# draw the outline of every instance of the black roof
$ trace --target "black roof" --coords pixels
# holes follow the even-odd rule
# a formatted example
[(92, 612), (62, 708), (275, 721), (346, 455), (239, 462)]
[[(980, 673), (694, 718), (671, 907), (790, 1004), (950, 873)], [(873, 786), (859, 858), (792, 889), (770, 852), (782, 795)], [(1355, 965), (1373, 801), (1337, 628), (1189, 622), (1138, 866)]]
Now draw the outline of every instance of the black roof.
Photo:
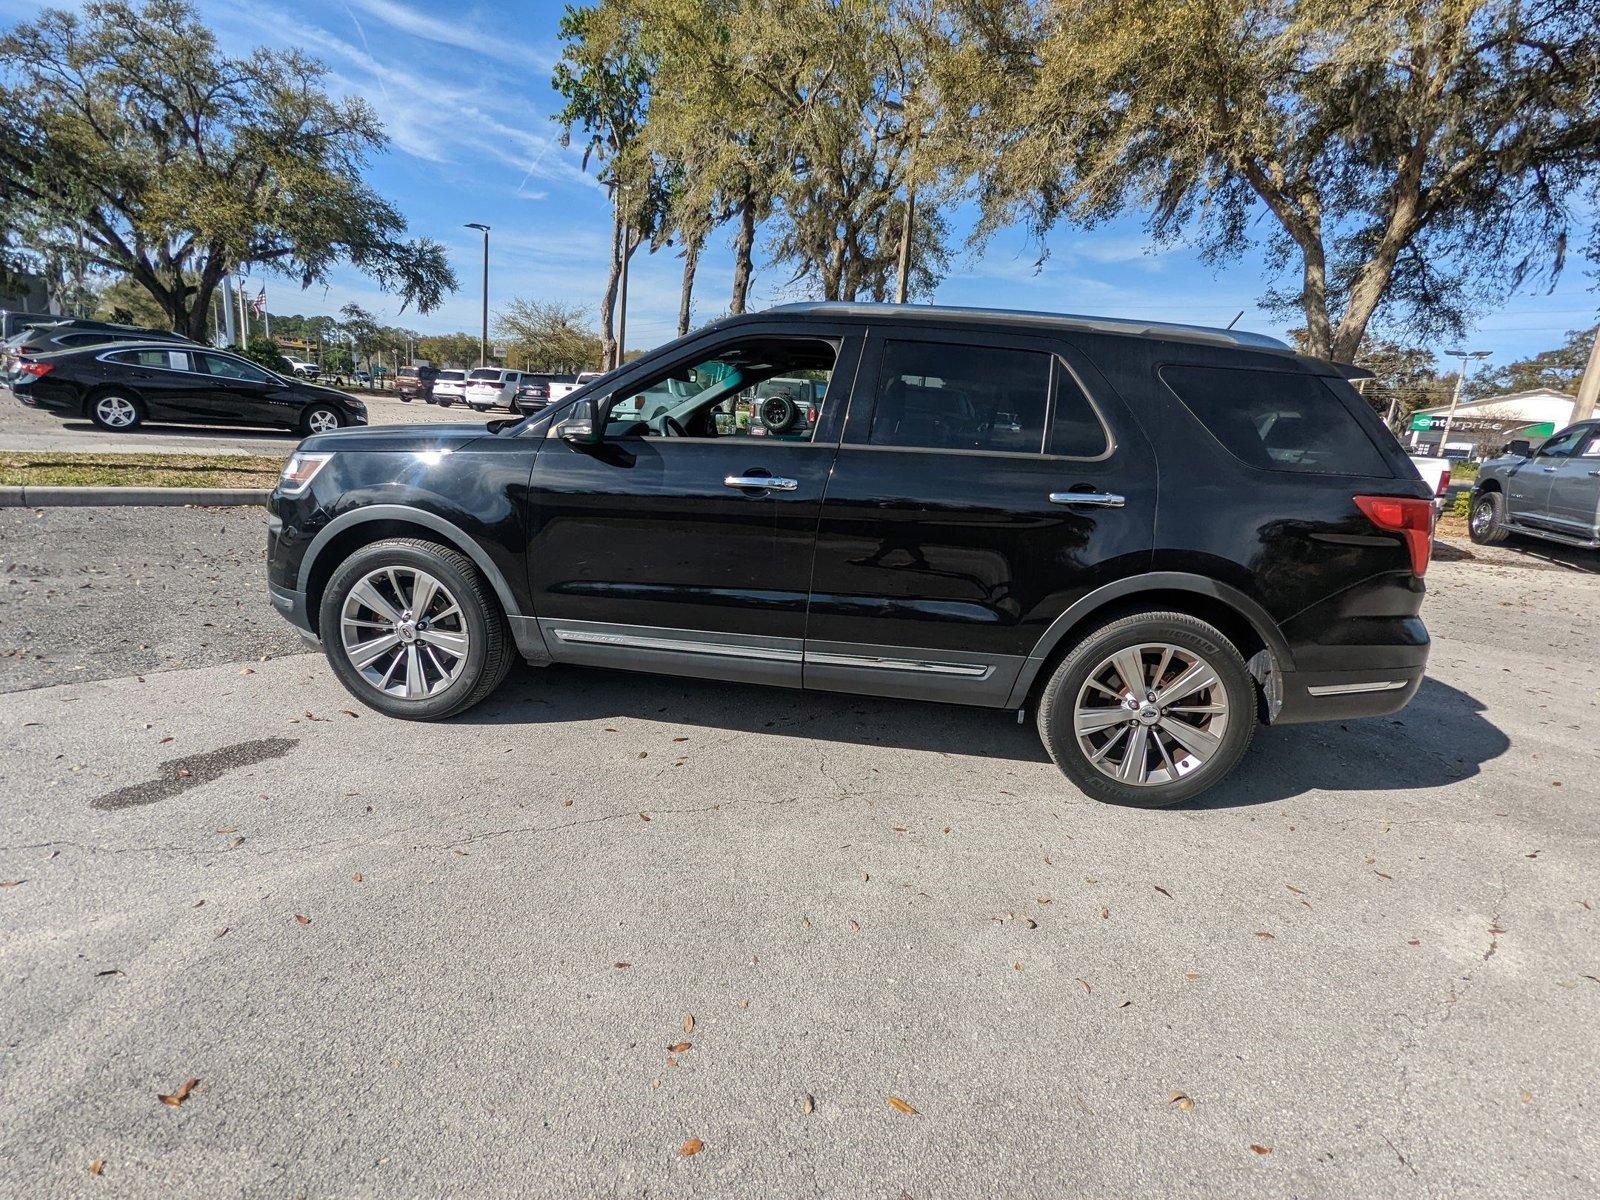
[(820, 317), (875, 317), (943, 324), (962, 323), (989, 325), (1001, 324), (1037, 329), (1066, 330), (1134, 335), (1269, 350), (1293, 352), (1292, 348), (1277, 338), (1253, 332), (1179, 323), (1032, 311), (957, 306), (855, 302), (805, 302), (777, 306), (755, 316), (780, 313)]

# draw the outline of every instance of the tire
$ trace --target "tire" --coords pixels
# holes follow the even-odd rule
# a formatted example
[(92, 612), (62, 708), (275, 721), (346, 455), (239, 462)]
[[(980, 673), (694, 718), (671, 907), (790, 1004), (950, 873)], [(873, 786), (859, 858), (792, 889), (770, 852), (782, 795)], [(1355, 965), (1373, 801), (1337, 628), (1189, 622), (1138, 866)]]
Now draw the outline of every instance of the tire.
[(760, 409), (762, 423), (771, 433), (781, 434), (789, 431), (796, 422), (799, 412), (798, 407), (793, 398), (786, 393), (778, 393), (769, 397), (762, 402)]
[(441, 407), (451, 407), (455, 403), (454, 399), (446, 397), (442, 397), (432, 401)]
[(147, 417), (145, 406), (137, 397), (119, 390), (110, 390), (93, 395), (85, 406), (89, 418), (98, 428), (113, 432), (127, 432), (139, 427)]
[[(301, 433), (308, 436), (338, 428), (346, 424), (343, 415), (335, 408), (330, 405), (318, 403), (310, 406), (302, 413), (299, 425)], [(331, 426), (322, 426), (323, 422), (331, 419)]]
[[(1258, 718), (1256, 688), (1236, 647), (1214, 627), (1185, 613), (1151, 611), (1115, 620), (1090, 633), (1068, 652), (1045, 686), (1037, 710), (1037, 724), (1044, 746), (1059, 769), (1083, 792), (1101, 802), (1140, 808), (1166, 808), (1189, 800), (1226, 779), (1247, 750)], [(1111, 657), (1134, 648), (1147, 687), (1138, 709), (1131, 709), (1088, 681), (1110, 682), (1125, 698), (1129, 690)], [(1148, 701), (1152, 681), (1164, 681), (1168, 688), (1196, 663), (1209, 668), (1215, 682), (1194, 693), (1178, 693), (1176, 705), (1162, 706)], [(1085, 718), (1090, 731), (1082, 738), (1074, 724), (1081, 703), (1083, 712), (1105, 714)], [(1136, 738), (1142, 754), (1125, 773), (1121, 769)], [(1223, 713), (1169, 712), (1169, 708), (1214, 708), (1224, 705)], [(1091, 756), (1091, 750), (1106, 752), (1098, 766)], [(1177, 727), (1188, 749), (1168, 731)], [(1146, 771), (1148, 782), (1135, 781), (1140, 770)]]
[[(507, 621), (488, 583), (468, 558), (453, 549), (420, 539), (394, 539), (363, 546), (337, 567), (326, 588), (319, 606), (319, 629), (327, 659), (341, 682), (361, 703), (393, 717), (415, 720), (442, 720), (477, 704), (497, 689), (512, 665), (514, 649)], [(445, 641), (431, 642), (417, 615), (411, 615), (412, 634), (385, 632), (380, 609), (362, 603), (362, 585), (377, 589), (377, 599), (394, 606), (395, 599), (417, 595), (420, 571), (439, 587), (426, 610), (439, 625), (431, 631), (437, 639), (467, 638), (464, 654), (444, 649)], [(393, 636), (396, 645), (376, 652), (367, 648)], [(459, 618), (447, 615), (446, 601), (459, 608)], [(363, 668), (356, 661), (364, 653), (372, 655)], [(389, 671), (387, 689), (376, 678)], [(413, 689), (413, 672), (421, 678)]]
[(1474, 544), (1493, 545), (1504, 542), (1510, 533), (1505, 527), (1507, 511), (1504, 495), (1497, 491), (1482, 492), (1474, 499), (1469, 512), (1469, 536)]

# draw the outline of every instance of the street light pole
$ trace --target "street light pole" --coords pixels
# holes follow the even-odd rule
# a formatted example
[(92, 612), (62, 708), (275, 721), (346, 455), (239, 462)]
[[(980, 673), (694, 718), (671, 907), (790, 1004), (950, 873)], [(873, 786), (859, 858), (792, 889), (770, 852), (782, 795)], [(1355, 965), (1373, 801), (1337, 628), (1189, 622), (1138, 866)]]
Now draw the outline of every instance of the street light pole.
[(480, 230), (483, 235), (482, 311), (482, 319), (480, 337), (480, 368), (487, 365), (488, 292), (489, 250), (489, 239), (490, 225), (475, 222), (467, 224), (463, 227)]
[(1447, 443), (1453, 421), (1460, 398), (1469, 361), (1480, 360), (1489, 356), (1493, 352), (1486, 350), (1467, 351), (1461, 350), (1447, 350), (1447, 355), (1460, 359), (1461, 364), (1444, 428), (1439, 445), (1439, 457), (1447, 457)]

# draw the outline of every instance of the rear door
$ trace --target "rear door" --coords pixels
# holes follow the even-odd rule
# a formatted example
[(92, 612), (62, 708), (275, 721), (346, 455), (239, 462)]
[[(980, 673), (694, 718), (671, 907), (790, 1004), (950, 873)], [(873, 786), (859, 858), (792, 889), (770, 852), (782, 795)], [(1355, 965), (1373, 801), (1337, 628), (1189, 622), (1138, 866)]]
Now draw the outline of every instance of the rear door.
[(1026, 658), (1052, 620), (1085, 592), (1148, 563), (1155, 512), (1155, 473), (1150, 448), (1140, 429), (1085, 359), (1056, 339), (917, 327), (873, 330), (819, 523), (806, 637), (805, 687), (992, 705), (1004, 704)]
[[(771, 326), (755, 323), (701, 338), (662, 360), (637, 364), (600, 403), (613, 409), (605, 443), (581, 446), (546, 437), (536, 460), (529, 499), (529, 581), (545, 641), (558, 661), (799, 686), (813, 543), (840, 422), (824, 419), (829, 405), (842, 410), (859, 354), (860, 338), (847, 329), (784, 322)], [(752, 435), (745, 379), (759, 362), (805, 360), (829, 380), (823, 420), (788, 437)], [(678, 403), (643, 420), (648, 398), (669, 395)]]
[(198, 383), (192, 372), (189, 352), (185, 351), (149, 348), (110, 351), (98, 356), (107, 369), (110, 382), (125, 382), (145, 403), (153, 419), (187, 419), (192, 411), (190, 398)]

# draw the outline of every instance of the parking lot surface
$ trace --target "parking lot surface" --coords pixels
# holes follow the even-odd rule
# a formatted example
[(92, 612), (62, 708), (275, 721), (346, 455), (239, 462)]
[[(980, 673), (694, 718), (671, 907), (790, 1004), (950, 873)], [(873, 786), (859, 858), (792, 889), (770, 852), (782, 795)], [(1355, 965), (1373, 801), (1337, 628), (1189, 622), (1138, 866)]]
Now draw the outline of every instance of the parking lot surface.
[[(32, 452), (159, 453), (249, 455), (289, 454), (301, 438), (282, 430), (233, 429), (217, 426), (185, 426), (153, 424), (132, 432), (115, 433), (100, 429), (87, 420), (62, 420), (52, 414), (24, 406), (5, 388), (0, 386), (0, 450)], [(510, 415), (502, 411), (479, 414), (458, 404), (446, 409), (420, 402), (404, 403), (392, 396), (356, 391), (351, 392), (367, 404), (370, 424), (488, 421)]]
[[(1445, 559), (1430, 571), (1431, 679), (1396, 717), (1262, 731), (1239, 774), (1196, 806), (1160, 814), (1096, 806), (1073, 791), (1045, 759), (1032, 729), (993, 712), (568, 669), (516, 672), (497, 698), (444, 725), (401, 724), (356, 706), (316, 655), (290, 653), (261, 594), (258, 528), (186, 512), (162, 593), (107, 587), (22, 593), (22, 609), (69, 603), (84, 625), (153, 623), (190, 588), (198, 612), (223, 603), (209, 576), (235, 581), (223, 639), (169, 625), (161, 649), (181, 670), (114, 648), (103, 680), (11, 673), (0, 718), (0, 1195), (493, 1196), (1576, 1196), (1600, 1186), (1593, 1066), (1600, 1037), (1600, 702), (1592, 577), (1556, 566)], [(8, 562), (45, 564), (89, 514), (76, 511), (3, 526)], [(93, 663), (69, 624), (28, 614), (34, 654)], [(155, 552), (114, 546), (84, 534), (114, 576)]]

